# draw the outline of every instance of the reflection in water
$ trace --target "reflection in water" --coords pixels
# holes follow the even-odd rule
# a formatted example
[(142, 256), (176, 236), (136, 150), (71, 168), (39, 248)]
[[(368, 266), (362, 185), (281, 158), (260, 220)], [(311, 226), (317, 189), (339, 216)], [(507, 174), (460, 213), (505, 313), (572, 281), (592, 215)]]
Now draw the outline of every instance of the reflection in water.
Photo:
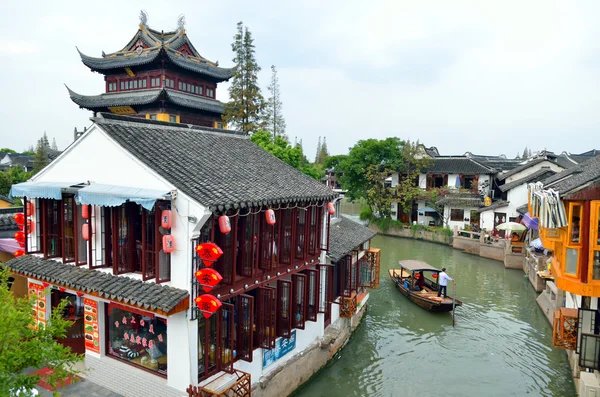
[[(501, 263), (461, 252), (446, 246), (414, 240), (377, 236), (371, 246), (381, 248), (382, 255), (381, 282), (379, 289), (371, 293), (367, 315), (349, 343), (330, 366), (313, 379), (295, 396), (442, 396), (575, 396), (575, 392), (565, 351), (552, 348), (552, 329), (535, 300), (537, 295), (522, 271), (505, 269)], [(449, 275), (457, 280), (457, 297), (465, 303), (456, 310), (456, 328), (452, 327), (451, 313), (429, 313), (403, 297), (389, 278), (388, 269), (397, 267), (398, 259), (421, 259), (439, 268), (447, 267)], [(450, 285), (448, 293), (453, 293)]]

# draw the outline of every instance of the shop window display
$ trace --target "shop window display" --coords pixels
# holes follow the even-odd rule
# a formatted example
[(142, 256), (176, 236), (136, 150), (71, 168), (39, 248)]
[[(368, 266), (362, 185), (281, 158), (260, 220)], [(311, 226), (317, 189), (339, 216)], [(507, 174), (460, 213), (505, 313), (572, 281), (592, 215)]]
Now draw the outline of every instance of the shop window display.
[(163, 375), (167, 375), (167, 320), (153, 315), (154, 314), (112, 303), (107, 305), (108, 337), (107, 347), (109, 355), (126, 361), (132, 364)]

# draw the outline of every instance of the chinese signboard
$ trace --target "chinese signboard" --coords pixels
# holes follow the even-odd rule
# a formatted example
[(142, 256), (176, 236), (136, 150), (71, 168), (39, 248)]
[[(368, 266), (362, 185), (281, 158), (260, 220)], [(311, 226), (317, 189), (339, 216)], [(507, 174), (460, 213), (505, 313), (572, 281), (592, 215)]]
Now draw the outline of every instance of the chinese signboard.
[(93, 300), (85, 298), (84, 301), (84, 318), (85, 340), (85, 346), (86, 350), (96, 353), (100, 353), (98, 323), (97, 302)]
[(33, 304), (32, 316), (34, 317), (35, 321), (35, 329), (40, 325), (45, 326), (47, 321), (46, 314), (46, 295), (44, 286), (35, 283), (29, 282), (28, 284), (29, 296), (34, 295), (36, 298)]
[(277, 339), (275, 348), (268, 350), (264, 350), (263, 357), (263, 368), (265, 368), (284, 356), (291, 351), (296, 347), (296, 330), (293, 330), (289, 339), (281, 338)]

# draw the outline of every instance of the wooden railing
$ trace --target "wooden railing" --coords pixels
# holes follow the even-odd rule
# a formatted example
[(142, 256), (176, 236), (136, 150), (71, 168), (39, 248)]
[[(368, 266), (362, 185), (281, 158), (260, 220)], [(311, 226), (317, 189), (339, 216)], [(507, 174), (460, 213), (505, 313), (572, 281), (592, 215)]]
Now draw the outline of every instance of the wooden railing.
[(233, 374), (224, 373), (205, 385), (201, 386), (194, 386), (190, 385), (186, 390), (188, 397), (251, 397), (251, 374), (238, 370), (234, 370)]
[(578, 314), (577, 309), (569, 309), (564, 307), (559, 310), (556, 310), (554, 314), (553, 335), (553, 347), (562, 348), (568, 350), (575, 350), (577, 343), (578, 321)]
[(364, 259), (370, 264), (373, 273), (371, 281), (369, 288), (374, 289), (378, 288), (380, 281), (380, 249), (374, 248), (365, 251)]
[(352, 297), (340, 297), (340, 303), (339, 314), (341, 318), (352, 318), (356, 312), (357, 308), (357, 297), (356, 293), (352, 293)]

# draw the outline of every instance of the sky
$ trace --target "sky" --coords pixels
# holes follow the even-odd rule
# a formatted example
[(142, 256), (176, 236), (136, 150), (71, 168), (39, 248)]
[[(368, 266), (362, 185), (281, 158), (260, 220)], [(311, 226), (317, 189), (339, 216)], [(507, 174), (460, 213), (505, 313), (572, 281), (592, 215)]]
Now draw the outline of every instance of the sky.
[[(595, 0), (561, 1), (492, 1), (314, 0), (294, 1), (110, 1), (24, 1), (3, 3), (0, 18), (0, 74), (2, 121), (0, 146), (22, 151), (35, 144), (44, 131), (63, 149), (73, 141), (73, 129), (91, 125), (89, 111), (80, 109), (70, 99), (64, 84), (80, 94), (95, 95), (104, 92), (103, 75), (91, 72), (80, 60), (75, 46), (92, 57), (120, 50), (138, 30), (140, 9), (147, 11), (149, 27), (159, 30), (175, 30), (179, 14), (185, 15), (187, 35), (201, 55), (226, 67), (233, 67), (231, 45), (238, 21), (243, 21), (254, 35), (257, 61), (262, 68), (259, 78), (266, 97), (271, 64), (277, 67), (289, 140), (301, 139), (308, 159), (314, 159), (318, 139), (325, 136), (330, 154), (344, 154), (361, 139), (395, 137), (437, 147), (442, 155), (462, 154), (468, 151), (478, 154), (515, 156), (528, 149), (578, 153), (600, 147), (600, 24), (600, 2)], [(227, 82), (217, 88), (217, 100), (228, 101)]]

